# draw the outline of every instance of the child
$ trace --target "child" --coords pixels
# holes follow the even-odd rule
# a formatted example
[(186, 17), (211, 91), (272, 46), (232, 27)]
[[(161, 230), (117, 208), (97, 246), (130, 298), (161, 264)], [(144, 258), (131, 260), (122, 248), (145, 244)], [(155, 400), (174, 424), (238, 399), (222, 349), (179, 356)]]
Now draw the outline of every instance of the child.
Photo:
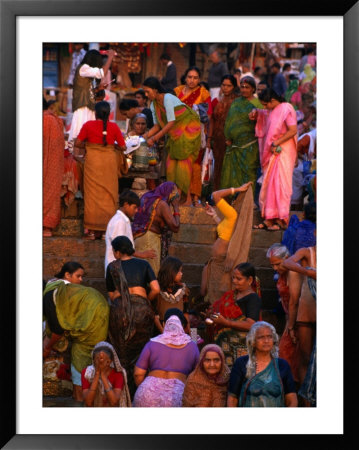
[(177, 308), (183, 312), (188, 322), (189, 322), (189, 317), (187, 311), (187, 307), (189, 292), (189, 290), (182, 281), (182, 261), (174, 257), (168, 256), (162, 261), (157, 277), (161, 290), (157, 300), (155, 323), (159, 331), (162, 333), (164, 324), (164, 315), (169, 308)]

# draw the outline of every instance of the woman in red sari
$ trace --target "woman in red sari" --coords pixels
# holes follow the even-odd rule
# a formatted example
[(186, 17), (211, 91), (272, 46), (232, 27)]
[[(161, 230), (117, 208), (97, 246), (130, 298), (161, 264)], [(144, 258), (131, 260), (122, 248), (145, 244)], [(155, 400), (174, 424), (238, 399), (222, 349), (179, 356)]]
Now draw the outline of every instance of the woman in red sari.
[(61, 119), (56, 116), (53, 112), (49, 110), (46, 100), (43, 98), (43, 191), (43, 237), (52, 237), (52, 229), (56, 227), (60, 221), (61, 205), (61, 197), (62, 182), (64, 167), (64, 150), (65, 144), (63, 123)]
[[(207, 109), (207, 122), (201, 121), (201, 149), (197, 158), (193, 163), (192, 168), (192, 175), (190, 187), (190, 191), (193, 206), (200, 206), (199, 200), (201, 196), (202, 189), (201, 176), (201, 164), (206, 144), (207, 127), (208, 121), (212, 113), (211, 97), (207, 89), (200, 85), (201, 72), (195, 65), (186, 70), (184, 76), (185, 84), (180, 85), (175, 88), (174, 91), (177, 97), (184, 103), (193, 109), (198, 111), (198, 106), (193, 106), (203, 104)], [(187, 202), (183, 205), (190, 204), (190, 202)]]
[(207, 146), (212, 148), (214, 159), (214, 182), (213, 191), (219, 190), (221, 178), (222, 164), (226, 149), (226, 139), (224, 135), (224, 127), (229, 109), (234, 99), (239, 96), (235, 92), (237, 85), (237, 79), (232, 75), (223, 75), (221, 86), (220, 100), (215, 99), (212, 103), (213, 111), (210, 122), (207, 138)]

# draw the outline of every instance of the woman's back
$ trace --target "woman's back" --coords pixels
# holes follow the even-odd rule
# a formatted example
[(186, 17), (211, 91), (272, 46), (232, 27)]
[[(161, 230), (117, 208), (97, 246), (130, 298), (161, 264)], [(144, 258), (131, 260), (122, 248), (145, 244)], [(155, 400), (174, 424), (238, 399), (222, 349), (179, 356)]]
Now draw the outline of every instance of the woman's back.
[(149, 341), (145, 346), (136, 364), (139, 367), (143, 369), (149, 369), (150, 371), (159, 370), (170, 372), (178, 372), (187, 375), (193, 371), (197, 363), (199, 355), (198, 347), (194, 342), (190, 342), (184, 346), (182, 346), (177, 348), (168, 346), (158, 342)]

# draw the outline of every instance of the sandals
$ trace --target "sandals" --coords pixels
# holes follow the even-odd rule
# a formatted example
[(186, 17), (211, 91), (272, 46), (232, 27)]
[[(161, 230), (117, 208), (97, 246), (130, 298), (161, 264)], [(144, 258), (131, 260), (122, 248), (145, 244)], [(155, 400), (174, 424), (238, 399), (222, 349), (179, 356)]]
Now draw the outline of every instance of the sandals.
[(255, 225), (251, 228), (256, 229), (270, 231), (279, 231), (282, 229), (279, 224), (274, 224), (270, 226), (269, 226), (264, 222), (261, 223), (257, 225)]

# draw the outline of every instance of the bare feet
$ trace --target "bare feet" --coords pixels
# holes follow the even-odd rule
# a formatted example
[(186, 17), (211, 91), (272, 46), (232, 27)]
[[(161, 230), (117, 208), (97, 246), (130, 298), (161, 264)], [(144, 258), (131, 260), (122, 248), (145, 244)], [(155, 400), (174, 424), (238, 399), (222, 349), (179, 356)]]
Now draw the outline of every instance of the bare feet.
[(48, 227), (43, 227), (43, 237), (52, 237), (52, 229)]

